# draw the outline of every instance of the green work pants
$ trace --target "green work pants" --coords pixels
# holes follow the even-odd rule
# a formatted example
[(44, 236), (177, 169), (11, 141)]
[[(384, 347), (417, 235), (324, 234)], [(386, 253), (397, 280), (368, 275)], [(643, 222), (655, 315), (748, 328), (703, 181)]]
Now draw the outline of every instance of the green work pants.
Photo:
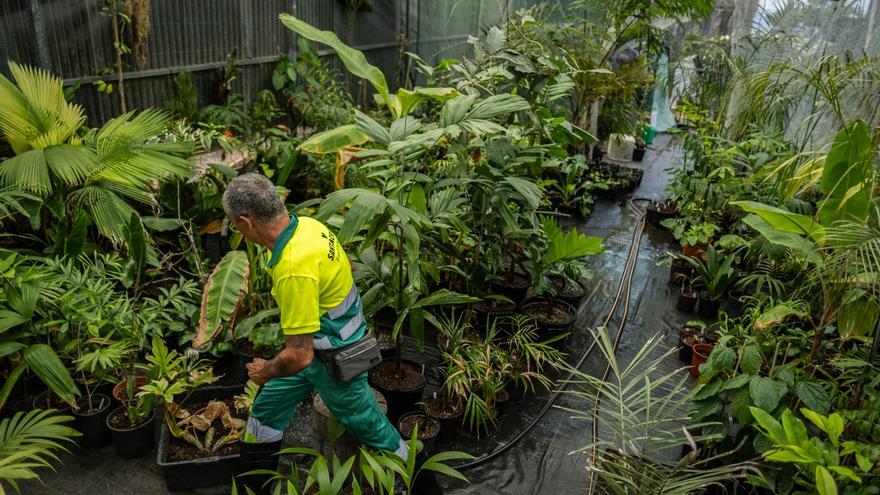
[(333, 378), (324, 364), (315, 357), (309, 367), (290, 377), (274, 378), (268, 381), (257, 396), (247, 426), (245, 440), (251, 442), (271, 442), (281, 440), (283, 431), (294, 417), (297, 404), (309, 397), (315, 389), (328, 408), (350, 434), (371, 447), (395, 452), (406, 459), (407, 448), (400, 435), (380, 409), (368, 382), (366, 372), (348, 382), (342, 382)]

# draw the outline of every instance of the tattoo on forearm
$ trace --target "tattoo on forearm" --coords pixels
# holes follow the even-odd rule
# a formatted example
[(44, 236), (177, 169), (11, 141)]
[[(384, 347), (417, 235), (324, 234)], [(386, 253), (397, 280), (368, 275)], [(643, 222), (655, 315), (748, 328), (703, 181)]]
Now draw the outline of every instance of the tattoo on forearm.
[(283, 361), (277, 357), (269, 361), (266, 365), (269, 367), (271, 376), (276, 377), (281, 377), (286, 375), (286, 367)]
[(312, 338), (311, 335), (298, 335), (296, 336), (292, 336), (288, 338), (288, 343), (293, 347), (297, 349), (303, 349), (307, 348), (309, 341)]

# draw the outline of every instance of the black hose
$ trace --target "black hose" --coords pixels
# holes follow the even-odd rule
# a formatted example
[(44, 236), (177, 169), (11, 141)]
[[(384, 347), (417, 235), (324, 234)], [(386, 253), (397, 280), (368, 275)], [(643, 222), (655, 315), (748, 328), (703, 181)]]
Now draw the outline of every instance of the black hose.
[[(626, 298), (625, 309), (615, 339), (615, 352), (618, 347), (628, 314), (629, 298), (631, 291), (631, 284), (638, 255), (639, 247), (644, 226), (644, 212), (635, 205), (635, 201), (650, 201), (645, 198), (635, 198), (628, 200), (628, 206), (639, 215), (639, 220), (634, 231), (628, 257), (618, 285), (618, 289), (612, 306), (603, 324), (605, 327), (616, 311), (626, 286)], [(595, 340), (586, 350), (570, 373), (531, 422), (511, 440), (495, 450), (470, 461), (451, 467), (460, 471), (471, 469), (484, 464), (496, 458), (511, 448), (530, 432), (550, 409), (565, 389), (567, 384), (578, 370), (592, 353), (597, 345)]]

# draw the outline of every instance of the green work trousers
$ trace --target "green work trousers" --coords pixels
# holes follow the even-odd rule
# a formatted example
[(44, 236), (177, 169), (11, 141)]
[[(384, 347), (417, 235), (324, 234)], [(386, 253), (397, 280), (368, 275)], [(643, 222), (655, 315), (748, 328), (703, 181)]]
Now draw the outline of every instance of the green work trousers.
[(283, 431), (294, 417), (297, 405), (317, 390), (324, 403), (349, 433), (371, 447), (395, 452), (406, 459), (407, 448), (400, 435), (380, 409), (368, 382), (366, 372), (348, 382), (341, 382), (330, 375), (325, 365), (316, 358), (309, 367), (290, 377), (276, 378), (269, 380), (258, 394), (248, 421), (245, 439), (250, 442), (271, 442), (281, 440)]

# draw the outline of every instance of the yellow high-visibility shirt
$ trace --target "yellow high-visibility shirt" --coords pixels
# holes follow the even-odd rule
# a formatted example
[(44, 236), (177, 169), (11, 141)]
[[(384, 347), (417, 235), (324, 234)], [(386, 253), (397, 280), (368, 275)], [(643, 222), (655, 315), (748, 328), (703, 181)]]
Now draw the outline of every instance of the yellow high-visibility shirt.
[(360, 300), (353, 278), (349, 261), (336, 237), (326, 226), (313, 218), (292, 216), (290, 224), (279, 236), (272, 251), (268, 266), (273, 282), (272, 294), (279, 306), (282, 331), (286, 335), (314, 334), (314, 345), (316, 349), (329, 349), (344, 346), (362, 337), (365, 326)]

